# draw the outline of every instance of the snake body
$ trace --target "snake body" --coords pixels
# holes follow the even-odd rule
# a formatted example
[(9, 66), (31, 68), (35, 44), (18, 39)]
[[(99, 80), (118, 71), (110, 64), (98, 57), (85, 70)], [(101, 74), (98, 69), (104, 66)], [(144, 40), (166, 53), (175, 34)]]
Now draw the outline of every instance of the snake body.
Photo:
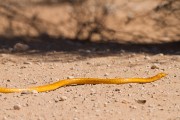
[(41, 92), (51, 91), (61, 87), (64, 86), (76, 84), (76, 85), (81, 84), (117, 84), (134, 83), (147, 83), (152, 82), (158, 80), (167, 75), (168, 74), (162, 73), (160, 73), (152, 77), (146, 78), (76, 78), (60, 80), (59, 81), (54, 83), (41, 86), (26, 88), (8, 88), (0, 87), (0, 93), (7, 93), (22, 92), (26, 91), (30, 92), (34, 91)]

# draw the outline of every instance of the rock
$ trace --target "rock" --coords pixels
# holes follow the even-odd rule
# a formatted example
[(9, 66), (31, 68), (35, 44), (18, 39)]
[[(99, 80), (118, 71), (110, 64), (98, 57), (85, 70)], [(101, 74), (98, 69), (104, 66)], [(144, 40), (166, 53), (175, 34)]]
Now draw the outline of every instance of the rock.
[(75, 77), (73, 76), (68, 76), (67, 79), (73, 79)]
[(30, 91), (26, 90), (25, 90), (21, 92), (21, 95), (26, 94), (37, 94), (39, 92), (35, 90)]
[(137, 103), (141, 104), (145, 104), (146, 102), (146, 100), (136, 100)]
[(129, 104), (130, 102), (124, 99), (124, 100), (121, 101), (121, 103), (125, 104)]
[(25, 62), (22, 64), (33, 64), (30, 62)]
[(25, 44), (21, 43), (16, 43), (13, 48), (15, 52), (16, 51), (20, 52), (21, 50), (21, 52), (24, 51), (28, 50), (29, 48), (29, 46)]
[(159, 67), (155, 64), (151, 66), (151, 69), (159, 69)]
[(150, 60), (152, 59), (148, 56), (145, 56), (144, 59), (146, 60)]
[(90, 62), (86, 62), (87, 65), (90, 65), (92, 63)]
[(108, 76), (110, 74), (106, 73), (105, 72), (104, 76)]
[(107, 108), (108, 103), (106, 102), (103, 104), (105, 108), (106, 106)]
[(5, 115), (2, 120), (8, 120), (8, 119)]
[(12, 81), (8, 79), (7, 82), (8, 82)]
[(67, 97), (65, 96), (61, 96), (59, 100), (59, 101), (63, 101), (67, 100)]
[(164, 54), (163, 53), (159, 53), (159, 56), (164, 56)]
[(14, 110), (20, 110), (21, 108), (21, 106), (19, 105), (15, 105), (13, 106)]
[(133, 105), (128, 106), (132, 109), (136, 109), (138, 108), (134, 105)]
[(115, 91), (120, 91), (120, 89), (119, 88), (115, 88), (114, 92)]
[(74, 119), (73, 117), (73, 120), (77, 120), (79, 119), (75, 117)]
[(91, 50), (87, 50), (84, 52), (88, 53), (91, 53)]
[(90, 94), (92, 95), (96, 93), (96, 89), (95, 91), (93, 88), (90, 89), (91, 93)]

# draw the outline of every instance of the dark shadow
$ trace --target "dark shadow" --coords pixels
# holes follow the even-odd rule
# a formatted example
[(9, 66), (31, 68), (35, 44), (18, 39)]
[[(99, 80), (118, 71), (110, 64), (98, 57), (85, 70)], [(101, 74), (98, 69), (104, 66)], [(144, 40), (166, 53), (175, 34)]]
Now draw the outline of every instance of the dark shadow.
[(13, 54), (18, 52), (14, 50), (13, 51), (13, 46), (17, 43), (22, 43), (27, 44), (30, 48), (29, 50), (24, 53), (29, 55), (33, 54), (36, 54), (45, 53), (53, 51), (68, 53), (73, 54), (77, 54), (81, 56), (87, 57), (98, 56), (106, 56), (113, 55), (126, 52), (129, 53), (142, 53), (153, 54), (157, 54), (161, 53), (171, 55), (180, 55), (180, 41), (178, 42), (171, 42), (155, 44), (147, 44), (127, 43), (107, 42), (92, 42), (85, 40), (81, 40), (83, 41), (73, 39), (65, 38), (58, 37), (60, 38), (58, 38), (46, 35), (47, 34), (43, 34), (38, 37), (17, 37), (9, 38), (1, 36), (0, 39), (0, 52), (2, 53), (9, 52)]
[[(107, 42), (113, 40), (103, 35), (104, 32), (108, 33), (108, 36), (113, 36), (114, 33), (119, 32), (124, 32), (122, 31), (115, 31), (107, 28), (102, 20), (106, 17), (107, 13), (106, 14), (106, 9), (102, 8), (102, 14), (99, 19), (95, 16), (93, 22), (88, 19), (84, 21), (78, 18), (82, 18), (86, 13), (81, 13), (82, 9), (77, 8), (80, 6), (74, 6), (74, 9), (76, 9), (75, 16), (74, 20), (77, 22), (78, 29), (76, 35), (74, 39), (71, 39), (63, 35), (61, 30), (57, 29), (57, 25), (38, 17), (35, 13), (33, 16), (28, 16), (23, 12), (24, 7), (23, 4), (17, 4), (17, 2), (9, 2), (4, 2), (0, 4), (1, 12), (0, 10), (0, 15), (8, 20), (8, 27), (4, 30), (7, 36), (13, 36), (11, 37), (0, 36), (0, 53), (5, 53), (7, 52), (13, 54), (19, 53), (13, 48), (16, 43), (22, 43), (26, 44), (31, 48), (27, 51), (19, 52), (26, 55), (35, 55), (42, 54), (53, 51), (61, 52), (69, 54), (81, 56), (77, 59), (86, 59), (92, 57), (118, 55), (125, 52), (130, 53), (138, 53), (157, 54), (161, 53), (171, 55), (180, 55), (180, 42), (173, 42), (154, 44), (141, 44), (126, 42), (128, 43)], [(26, 26), (27, 24), (27, 36), (18, 36), (14, 35), (15, 30), (20, 29), (18, 28), (14, 29), (12, 24), (14, 21), (22, 24)], [(55, 5), (54, 1), (48, 0), (43, 0), (40, 2), (32, 4), (43, 5), (51, 5), (49, 4)], [(94, 34), (98, 34), (101, 38), (99, 42), (91, 42), (90, 39)], [(33, 28), (38, 34), (38, 37), (30, 37), (29, 28)], [(55, 1), (61, 4), (64, 3), (69, 3), (75, 5), (72, 0), (57, 0)], [(86, 28), (88, 30), (84, 32), (89, 33), (88, 37), (84, 38), (80, 40), (79, 36), (83, 33)], [(52, 31), (60, 36), (58, 37), (49, 36), (47, 30)], [(82, 0), (75, 0), (75, 3), (82, 3)], [(138, 36), (134, 35), (137, 40), (143, 36)], [(132, 35), (132, 33), (124, 33), (122, 34)], [(147, 39), (149, 37), (142, 33)], [(157, 10), (160, 10), (160, 6)], [(65, 21), (68, 23), (70, 21)]]

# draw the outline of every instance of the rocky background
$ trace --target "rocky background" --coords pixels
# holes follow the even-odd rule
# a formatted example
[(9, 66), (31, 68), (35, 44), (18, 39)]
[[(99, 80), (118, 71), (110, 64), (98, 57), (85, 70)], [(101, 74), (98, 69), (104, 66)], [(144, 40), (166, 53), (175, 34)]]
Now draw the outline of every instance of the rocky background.
[(30, 41), (36, 37), (43, 39), (49, 36), (55, 39), (62, 40), (66, 39), (70, 40), (99, 41), (110, 41), (124, 43), (156, 43), (165, 42), (180, 41), (180, 0), (130, 0), (126, 1), (122, 0), (58, 0), (7, 0), (0, 3), (0, 37), (8, 39), (14, 37), (22, 38), (23, 41)]

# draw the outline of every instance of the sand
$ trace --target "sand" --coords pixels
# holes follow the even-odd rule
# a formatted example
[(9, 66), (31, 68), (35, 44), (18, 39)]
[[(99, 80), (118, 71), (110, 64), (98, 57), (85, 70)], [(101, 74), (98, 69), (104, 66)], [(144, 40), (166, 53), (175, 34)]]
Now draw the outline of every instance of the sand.
[(133, 77), (149, 77), (161, 72), (169, 73), (166, 77), (152, 83), (142, 84), (134, 84), (112, 85), (106, 84), (69, 86), (63, 87), (53, 91), (41, 93), (28, 93), (30, 94), (16, 93), (6, 94), (0, 93), (0, 119), (5, 120), (21, 119), (22, 120), (53, 120), (89, 120), (93, 119), (100, 120), (110, 119), (115, 120), (133, 120), (137, 119), (148, 120), (180, 120), (180, 73), (179, 75), (180, 68), (180, 56), (175, 54), (167, 54), (159, 53), (155, 54), (147, 53), (127, 52), (123, 50), (115, 53), (108, 49), (107, 51), (103, 50), (104, 51), (83, 50), (84, 53), (81, 56), (82, 50), (80, 50), (79, 54), (61, 52), (57, 51), (42, 53), (36, 53), (32, 54), (28, 53), (4, 53), (0, 54), (0, 61), (1, 75), (0, 73), (1, 82), (0, 80), (1, 87), (8, 87), (25, 88), (25, 87), (42, 85), (54, 82), (59, 80), (68, 78), (85, 77), (113, 78), (118, 77), (124, 78)]

